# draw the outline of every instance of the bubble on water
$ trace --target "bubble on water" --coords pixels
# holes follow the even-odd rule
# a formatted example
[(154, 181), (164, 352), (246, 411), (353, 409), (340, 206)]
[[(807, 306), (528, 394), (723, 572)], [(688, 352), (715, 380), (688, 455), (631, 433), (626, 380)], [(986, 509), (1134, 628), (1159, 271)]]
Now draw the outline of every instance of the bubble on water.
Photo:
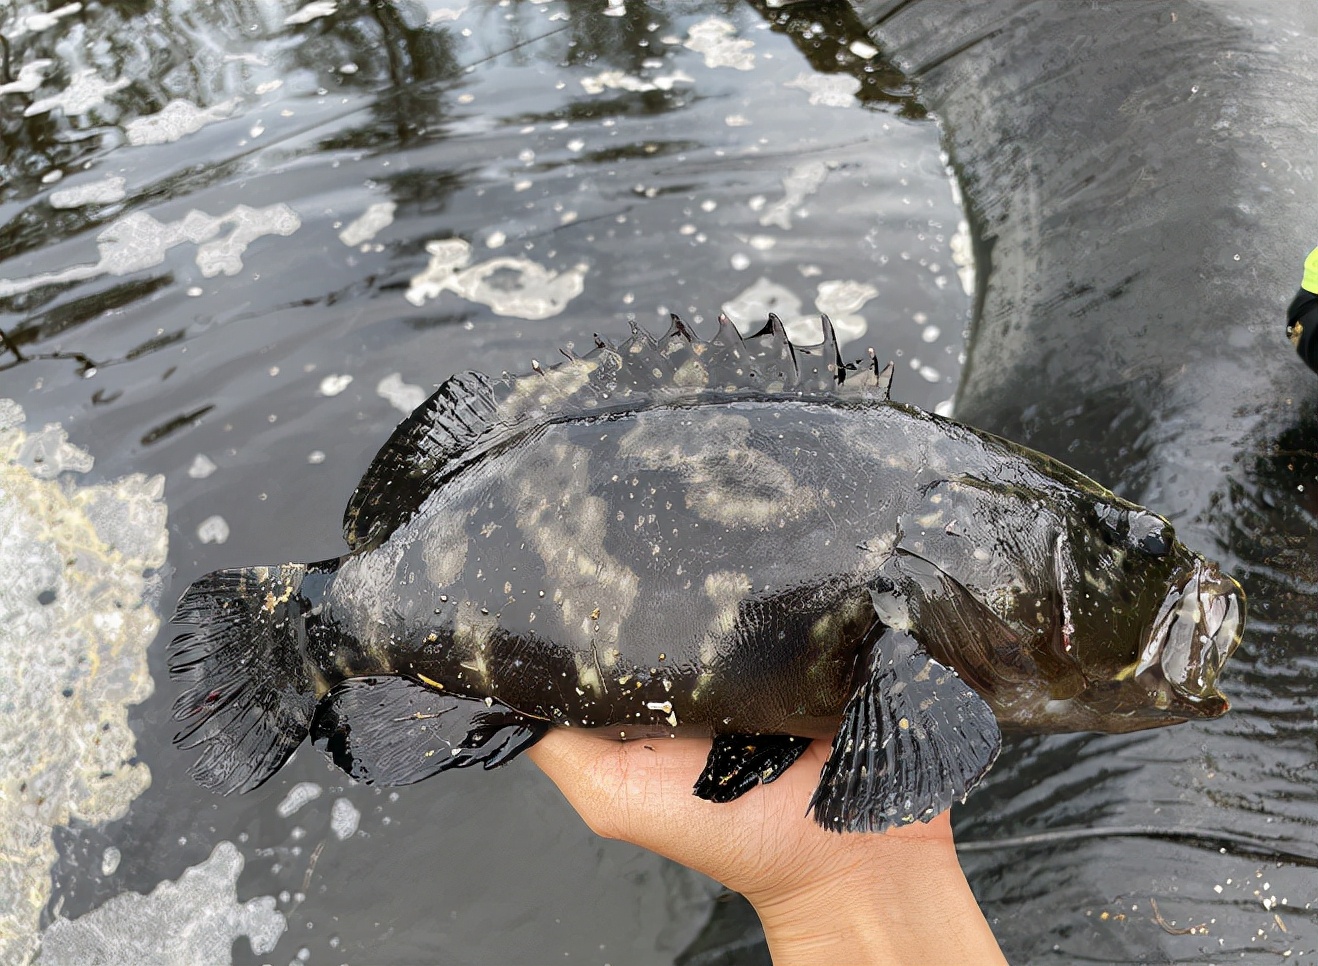
[(345, 840), (352, 836), (357, 830), (360, 822), (360, 812), (347, 798), (339, 798), (332, 804), (330, 821), (331, 829), (339, 840)]
[(343, 244), (350, 247), (356, 247), (370, 241), (382, 230), (393, 222), (396, 205), (392, 200), (372, 204), (357, 218), (340, 231), (338, 237)]
[(230, 535), (230, 528), (225, 519), (217, 514), (206, 518), (197, 527), (197, 537), (204, 544), (216, 543), (221, 544), (226, 542)]
[(410, 414), (427, 399), (427, 391), (420, 386), (403, 382), (400, 374), (395, 372), (388, 375), (378, 382), (376, 388), (377, 394), (388, 401), (393, 407), (406, 414)]
[(319, 784), (312, 782), (301, 782), (294, 785), (287, 793), (276, 809), (278, 816), (288, 818), (305, 805), (321, 796), (323, 790)]
[(194, 479), (203, 479), (208, 477), (214, 473), (218, 468), (216, 464), (205, 454), (196, 454), (187, 471), (188, 476)]
[(932, 343), (937, 341), (941, 333), (940, 327), (931, 324), (924, 327), (921, 333), (921, 340), (927, 343)]
[(750, 258), (746, 254), (738, 252), (732, 255), (729, 260), (731, 267), (735, 270), (739, 271), (744, 270), (750, 266), (751, 262)]
[(120, 863), (121, 858), (121, 854), (119, 849), (113, 846), (107, 846), (103, 852), (101, 866), (101, 871), (103, 876), (110, 876), (116, 871)]
[(322, 396), (333, 397), (343, 392), (353, 382), (353, 376), (349, 374), (332, 374), (326, 376), (320, 381), (317, 392)]

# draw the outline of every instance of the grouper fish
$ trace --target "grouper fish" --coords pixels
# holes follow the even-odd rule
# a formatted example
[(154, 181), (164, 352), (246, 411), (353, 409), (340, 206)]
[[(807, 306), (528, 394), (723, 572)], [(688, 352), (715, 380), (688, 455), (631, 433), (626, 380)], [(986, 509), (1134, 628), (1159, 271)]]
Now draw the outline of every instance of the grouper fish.
[(745, 338), (724, 318), (708, 342), (678, 319), (661, 339), (634, 327), (631, 337), (517, 376), (454, 375), (400, 425), (366, 472), (345, 513), (346, 554), (328, 561), (216, 571), (183, 593), (174, 621), (190, 626), (171, 646), (171, 674), (189, 684), (174, 706), (181, 746), (201, 749), (192, 772), (202, 784), (226, 791), (254, 789), (276, 772), (307, 737), (356, 780), (406, 785), (452, 768), (501, 766), (557, 726), (611, 739), (710, 736), (714, 743), (694, 794), (727, 802), (782, 774), (816, 738), (833, 742), (810, 806), (816, 822), (833, 831), (878, 831), (932, 817), (967, 795), (993, 764), (1003, 729), (1128, 732), (1226, 712), (1216, 679), (1243, 632), (1244, 600), (1239, 584), (1176, 540), (1171, 524), (1047, 456), (888, 398), (892, 366), (880, 370), (874, 356), (845, 365), (826, 317), (820, 346), (794, 346), (777, 318)]

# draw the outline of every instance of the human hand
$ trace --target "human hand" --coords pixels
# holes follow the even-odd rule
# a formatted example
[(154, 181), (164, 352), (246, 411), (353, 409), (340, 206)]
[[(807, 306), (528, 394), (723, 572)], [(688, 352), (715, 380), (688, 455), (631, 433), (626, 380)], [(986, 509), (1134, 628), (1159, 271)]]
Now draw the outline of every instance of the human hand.
[(942, 963), (1005, 963), (957, 862), (948, 814), (883, 833), (835, 833), (822, 829), (805, 812), (829, 749), (827, 742), (817, 741), (774, 783), (756, 788), (732, 803), (714, 804), (694, 797), (692, 788), (711, 746), (707, 739), (660, 739), (617, 742), (555, 727), (527, 753), (556, 784), (593, 831), (602, 836), (631, 842), (704, 873), (743, 895), (757, 908), (776, 965), (825, 962)]

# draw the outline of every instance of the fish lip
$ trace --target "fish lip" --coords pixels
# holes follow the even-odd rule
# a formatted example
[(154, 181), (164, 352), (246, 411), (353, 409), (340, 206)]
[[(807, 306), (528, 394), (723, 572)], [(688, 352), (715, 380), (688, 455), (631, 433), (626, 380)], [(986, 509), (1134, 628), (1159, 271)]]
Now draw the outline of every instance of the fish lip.
[(1223, 573), (1214, 564), (1196, 556), (1192, 569), (1183, 581), (1169, 591), (1154, 620), (1133, 676), (1150, 690), (1158, 707), (1167, 713), (1195, 717), (1217, 717), (1229, 709), (1229, 702), (1216, 686), (1220, 672), (1239, 645), (1244, 627), (1245, 596), (1238, 582)]

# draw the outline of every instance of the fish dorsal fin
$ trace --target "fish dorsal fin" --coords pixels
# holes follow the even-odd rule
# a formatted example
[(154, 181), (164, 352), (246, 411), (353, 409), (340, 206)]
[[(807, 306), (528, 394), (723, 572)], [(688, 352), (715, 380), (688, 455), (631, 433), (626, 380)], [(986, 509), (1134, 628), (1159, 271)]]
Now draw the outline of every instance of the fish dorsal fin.
[(344, 518), (344, 537), (354, 552), (378, 545), (419, 511), (448, 478), (486, 452), (531, 427), (569, 419), (599, 417), (656, 406), (687, 405), (744, 398), (775, 397), (836, 402), (886, 402), (892, 367), (880, 370), (873, 351), (859, 361), (843, 364), (831, 322), (823, 317), (823, 342), (812, 347), (792, 344), (780, 319), (772, 314), (760, 331), (743, 337), (728, 318), (720, 314), (718, 331), (710, 341), (699, 340), (688, 325), (674, 314), (670, 329), (659, 339), (633, 323), (631, 337), (617, 345), (596, 336), (594, 348), (583, 356), (564, 349), (564, 360), (550, 367), (533, 360), (528, 373), (494, 378), (473, 371), (456, 374), (401, 423), (373, 461), (350, 500)]

